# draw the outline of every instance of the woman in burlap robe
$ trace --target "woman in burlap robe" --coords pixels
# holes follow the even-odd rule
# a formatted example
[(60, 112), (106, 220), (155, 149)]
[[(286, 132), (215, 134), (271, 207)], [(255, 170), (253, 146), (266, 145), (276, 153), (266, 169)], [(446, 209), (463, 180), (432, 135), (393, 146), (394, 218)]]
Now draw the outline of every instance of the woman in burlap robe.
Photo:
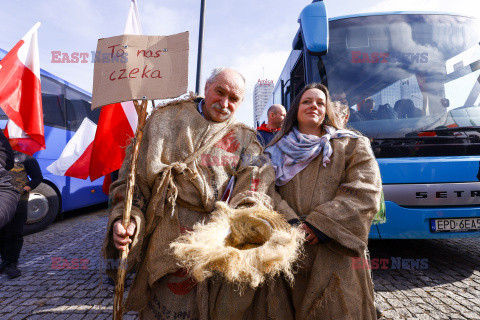
[(365, 256), (370, 227), (373, 217), (379, 209), (381, 186), (380, 173), (368, 139), (348, 130), (339, 129), (338, 120), (332, 107), (327, 88), (319, 84), (310, 84), (298, 94), (287, 115), (284, 126), (281, 131), (266, 150), (271, 157), (276, 174), (275, 190), (273, 194), (276, 210), (283, 214), (290, 223), (297, 224), (306, 231), (305, 255), (298, 268), (293, 288), (286, 287), (290, 292), (291, 306), (285, 304), (285, 308), (290, 307), (296, 319), (320, 319), (324, 320), (355, 319), (367, 320), (376, 318), (372, 283), (368, 269), (358, 268), (353, 259)]

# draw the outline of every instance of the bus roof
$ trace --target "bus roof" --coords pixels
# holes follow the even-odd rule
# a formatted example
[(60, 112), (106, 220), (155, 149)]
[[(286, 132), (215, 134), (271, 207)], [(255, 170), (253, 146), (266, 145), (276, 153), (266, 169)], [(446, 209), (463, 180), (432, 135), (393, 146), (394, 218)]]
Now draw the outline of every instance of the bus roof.
[(441, 12), (419, 11), (392, 11), (390, 12), (381, 12), (361, 13), (341, 16), (329, 18), (329, 21), (333, 21), (337, 20), (353, 18), (358, 17), (374, 16), (385, 15), (391, 15), (412, 14), (419, 14), (440, 15), (449, 15), (462, 16), (472, 18), (477, 18), (473, 16), (468, 16), (464, 14), (448, 12)]
[[(328, 18), (329, 22), (333, 21), (353, 18), (362, 17), (376, 16), (395, 15), (407, 15), (405, 14), (412, 15), (441, 15), (458, 16), (476, 19), (478, 19), (478, 17), (464, 15), (464, 14), (448, 12), (421, 11), (392, 11), (388, 12), (380, 12), (362, 13), (340, 16)], [(300, 46), (303, 46), (303, 40), (300, 34), (300, 27), (294, 37), (292, 45), (292, 49), (300, 49)]]
[[(47, 77), (57, 81), (65, 85), (91, 97), (91, 93), (67, 81), (56, 76), (41, 68), (40, 70), (40, 74)], [(3, 59), (8, 52), (0, 48), (0, 60)]]

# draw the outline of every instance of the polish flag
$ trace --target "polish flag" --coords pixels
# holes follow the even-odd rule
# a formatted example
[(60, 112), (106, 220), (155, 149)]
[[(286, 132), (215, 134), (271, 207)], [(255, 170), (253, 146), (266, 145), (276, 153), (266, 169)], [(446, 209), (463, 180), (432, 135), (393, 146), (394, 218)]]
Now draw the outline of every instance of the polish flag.
[(89, 175), (89, 167), (91, 154), (97, 125), (88, 118), (85, 118), (74, 135), (69, 141), (62, 152), (58, 160), (57, 160), (47, 167), (48, 171), (56, 175), (74, 177), (86, 180)]
[[(106, 123), (108, 126), (99, 127), (88, 118), (84, 118), (82, 123), (74, 135), (69, 141), (58, 159), (46, 168), (47, 170), (56, 175), (73, 177), (83, 179), (87, 179), (90, 175), (90, 180), (93, 181), (111, 172), (119, 169), (125, 156), (125, 148), (136, 130), (137, 122), (136, 112), (132, 101), (109, 105), (104, 107), (106, 111), (101, 113), (99, 122)], [(97, 150), (94, 154), (93, 150)], [(98, 134), (99, 131), (104, 131)], [(118, 134), (122, 132), (125, 134)]]
[(32, 155), (37, 151), (45, 149), (44, 127), (40, 79), (39, 54), (38, 49), (37, 30), (41, 23), (37, 23), (32, 28), (14, 47), (0, 62), (0, 106), (8, 117), (9, 119), (6, 127), (5, 134), (9, 139), (13, 149)]
[(132, 138), (134, 137), (138, 122), (138, 119), (135, 107), (132, 101), (117, 103), (102, 107), (95, 136), (90, 164), (90, 179), (93, 181), (116, 170), (120, 169), (125, 157), (125, 150)]

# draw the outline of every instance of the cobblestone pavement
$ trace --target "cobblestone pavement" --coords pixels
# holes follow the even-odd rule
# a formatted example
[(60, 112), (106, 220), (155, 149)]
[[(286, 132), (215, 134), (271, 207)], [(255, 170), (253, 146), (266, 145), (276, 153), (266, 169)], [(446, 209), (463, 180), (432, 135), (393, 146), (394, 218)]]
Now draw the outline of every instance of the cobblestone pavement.
[(388, 259), (387, 269), (381, 269), (381, 262), (373, 274), (377, 302), (385, 311), (385, 319), (480, 319), (480, 239), (457, 239), (453, 240), (382, 240), (371, 242), (370, 247), (373, 269), (375, 259)]
[[(70, 215), (63, 221), (55, 223), (46, 230), (26, 237), (24, 247), (20, 259), (20, 267), (23, 273), (21, 277), (10, 280), (4, 275), (0, 275), (0, 319), (106, 319), (112, 317), (113, 287), (107, 284), (105, 276), (101, 272), (101, 265), (99, 256), (107, 219), (105, 209), (96, 209), (80, 214)], [(377, 302), (385, 309), (385, 319), (480, 319), (480, 239), (468, 240), (430, 240), (374, 241), (370, 246)], [(127, 313), (124, 319), (136, 319), (136, 313)], [(361, 260), (355, 262), (356, 267), (364, 267)]]

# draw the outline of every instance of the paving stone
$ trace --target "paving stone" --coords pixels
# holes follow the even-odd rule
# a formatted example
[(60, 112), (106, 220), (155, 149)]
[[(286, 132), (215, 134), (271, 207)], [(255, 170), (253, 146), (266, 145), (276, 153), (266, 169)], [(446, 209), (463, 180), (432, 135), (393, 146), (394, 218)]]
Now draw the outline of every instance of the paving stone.
[(16, 308), (18, 308), (17, 306), (7, 305), (2, 305), (1, 308), (1, 312), (4, 313), (9, 313), (13, 312)]
[(422, 312), (424, 311), (420, 308), (416, 306), (409, 306), (411, 307), (407, 307), (407, 310), (411, 313), (415, 315), (420, 314), (424, 313)]
[(27, 306), (26, 306), (19, 311), (19, 313), (24, 313), (28, 314), (33, 313), (31, 312), (38, 308), (38, 306), (34, 305), (29, 305)]
[(399, 307), (403, 306), (403, 304), (401, 300), (397, 299), (387, 299), (387, 302), (390, 306), (395, 307)]
[(27, 318), (29, 316), (26, 314), (17, 314), (12, 317), (7, 318), (10, 320), (22, 320)]

